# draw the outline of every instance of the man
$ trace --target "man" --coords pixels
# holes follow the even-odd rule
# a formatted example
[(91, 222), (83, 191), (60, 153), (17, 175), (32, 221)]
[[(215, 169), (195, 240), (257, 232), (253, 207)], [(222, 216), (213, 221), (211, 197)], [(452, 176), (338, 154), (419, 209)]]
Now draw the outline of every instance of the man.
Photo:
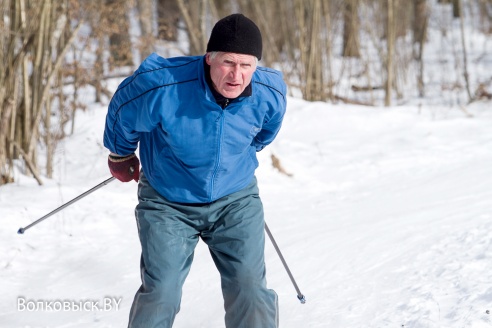
[[(273, 141), (279, 130), (286, 108), (286, 87), (280, 72), (256, 66), (262, 54), (262, 40), (260, 31), (253, 21), (240, 14), (233, 14), (218, 21), (212, 31), (205, 56), (166, 58), (153, 54), (144, 61), (134, 74), (123, 81), (115, 93), (109, 106), (103, 143), (110, 151), (108, 165), (113, 176), (122, 181), (139, 181), (138, 196), (139, 202), (135, 211), (142, 251), (141, 262), (142, 285), (136, 294), (130, 313), (129, 327), (171, 327), (180, 306), (183, 285), (192, 263), (194, 250), (200, 237), (207, 244), (220, 275), (225, 311), (225, 323), (228, 328), (265, 328), (278, 327), (277, 295), (266, 287), (264, 256), (264, 225), (263, 210), (254, 174), (257, 164), (256, 153)], [(134, 153), (138, 145), (142, 168), (139, 174), (140, 161)]]

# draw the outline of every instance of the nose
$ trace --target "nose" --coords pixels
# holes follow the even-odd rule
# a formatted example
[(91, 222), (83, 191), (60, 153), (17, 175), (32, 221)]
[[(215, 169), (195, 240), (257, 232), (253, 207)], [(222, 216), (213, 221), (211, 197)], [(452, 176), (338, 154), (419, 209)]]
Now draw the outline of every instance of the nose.
[(240, 66), (238, 65), (234, 65), (231, 70), (232, 77), (237, 78), (240, 74), (241, 73), (240, 70)]

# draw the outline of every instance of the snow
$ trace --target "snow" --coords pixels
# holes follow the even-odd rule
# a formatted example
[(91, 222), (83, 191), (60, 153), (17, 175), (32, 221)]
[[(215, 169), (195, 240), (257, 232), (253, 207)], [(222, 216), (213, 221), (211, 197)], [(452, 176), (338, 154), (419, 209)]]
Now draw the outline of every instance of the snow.
[[(281, 327), (492, 327), (492, 316), (486, 312), (492, 309), (492, 164), (492, 114), (489, 103), (476, 103), (467, 107), (468, 115), (458, 109), (415, 107), (372, 108), (311, 102), (290, 98), (283, 128), (275, 142), (259, 154), (260, 166), (257, 173), (268, 224), (307, 302), (302, 306), (296, 297), (296, 292), (271, 243), (267, 240), (266, 256), (268, 284), (279, 293)], [(106, 108), (99, 104), (92, 104), (87, 111), (78, 113), (75, 133), (58, 146), (55, 179), (44, 178), (45, 185), (39, 187), (34, 179), (16, 172), (15, 183), (0, 187), (0, 202), (3, 227), (0, 232), (0, 278), (2, 282), (0, 301), (0, 327), (125, 327), (134, 294), (139, 286), (139, 245), (133, 211), (136, 201), (136, 183), (112, 182), (18, 236), (18, 230), (110, 177), (106, 165), (107, 152), (101, 144)], [(219, 277), (204, 243), (199, 243), (191, 272), (185, 284), (181, 311), (177, 317), (174, 327), (224, 327)], [(272, 167), (270, 157), (273, 152), (292, 177), (284, 176)], [(101, 305), (109, 299), (112, 306), (97, 311), (91, 304)]]
[[(459, 80), (461, 68), (455, 68), (457, 41), (445, 42), (434, 28), (428, 48), (426, 99), (406, 100), (393, 107), (370, 107), (305, 101), (291, 96), (283, 128), (274, 143), (258, 154), (260, 163), (257, 175), (268, 224), (307, 302), (304, 306), (298, 301), (295, 290), (270, 240), (266, 245), (267, 278), (270, 287), (279, 294), (281, 327), (380, 328), (481, 328), (492, 327), (492, 164), (492, 102), (477, 102), (464, 106), (463, 91), (440, 89)], [(134, 216), (137, 184), (114, 181), (19, 235), (16, 231), (111, 177), (107, 168), (107, 151), (101, 143), (107, 104), (92, 103), (92, 90), (86, 91), (87, 110), (77, 112), (74, 135), (60, 142), (57, 148), (54, 179), (43, 178), (42, 187), (17, 164), (14, 183), (0, 187), (0, 282), (0, 328), (105, 328), (126, 326), (133, 297), (140, 285), (140, 248)], [(224, 315), (219, 277), (205, 245), (201, 241), (196, 250), (195, 259), (184, 288), (181, 310), (175, 321), (175, 328), (222, 328)], [(469, 32), (471, 81), (490, 81), (490, 45), (481, 34)], [(273, 153), (291, 177), (280, 173), (270, 165)], [(120, 81), (112, 80), (107, 88), (114, 90)]]

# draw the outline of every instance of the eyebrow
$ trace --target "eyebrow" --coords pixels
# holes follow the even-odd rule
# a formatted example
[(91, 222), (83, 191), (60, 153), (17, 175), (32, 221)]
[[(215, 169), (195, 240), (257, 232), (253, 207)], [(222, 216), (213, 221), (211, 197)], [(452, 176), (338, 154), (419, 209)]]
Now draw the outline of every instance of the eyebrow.
[(239, 60), (228, 58), (230, 57), (225, 57), (221, 60), (225, 61), (239, 64), (240, 65), (252, 65), (254, 64), (254, 60), (244, 59), (246, 60), (238, 59)]

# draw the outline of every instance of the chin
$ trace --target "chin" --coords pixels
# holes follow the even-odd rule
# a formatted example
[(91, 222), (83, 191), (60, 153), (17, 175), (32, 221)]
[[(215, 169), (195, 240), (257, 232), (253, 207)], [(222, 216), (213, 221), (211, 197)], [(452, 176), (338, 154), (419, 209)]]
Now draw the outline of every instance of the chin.
[(225, 97), (231, 99), (238, 97), (241, 93), (239, 92), (222, 92), (221, 94)]

